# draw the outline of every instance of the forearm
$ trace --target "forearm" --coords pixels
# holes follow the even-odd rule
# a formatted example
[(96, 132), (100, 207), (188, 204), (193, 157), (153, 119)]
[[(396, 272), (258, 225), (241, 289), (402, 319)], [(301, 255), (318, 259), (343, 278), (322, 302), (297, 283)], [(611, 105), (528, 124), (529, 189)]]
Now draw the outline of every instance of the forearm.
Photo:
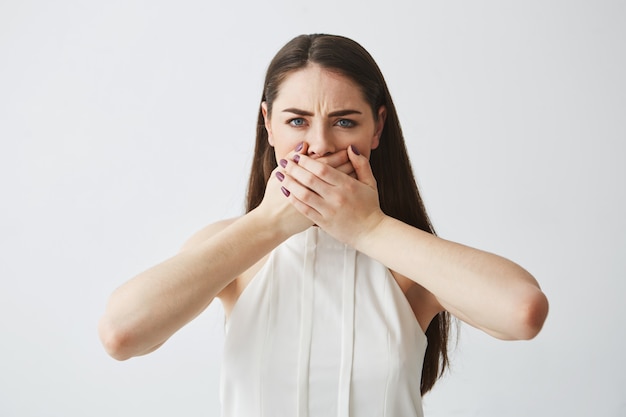
[(217, 295), (237, 277), (283, 241), (287, 237), (272, 227), (271, 219), (253, 210), (213, 236), (138, 275), (116, 290), (111, 296), (99, 327), (102, 340), (110, 354), (118, 359), (124, 359), (150, 352), (165, 341), (174, 333), (204, 310)]
[(442, 239), (386, 216), (357, 242), (357, 249), (378, 260), (389, 268), (414, 281), (432, 293), (444, 309), (475, 326), (497, 337), (504, 339), (529, 339), (539, 331), (547, 313), (547, 300), (532, 275), (515, 263), (496, 255)]

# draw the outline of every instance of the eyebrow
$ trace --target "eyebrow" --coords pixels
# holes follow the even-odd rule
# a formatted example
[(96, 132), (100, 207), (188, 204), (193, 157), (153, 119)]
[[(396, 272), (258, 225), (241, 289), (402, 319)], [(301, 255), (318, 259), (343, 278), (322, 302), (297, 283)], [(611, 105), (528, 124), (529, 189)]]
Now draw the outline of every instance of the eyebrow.
[[(346, 109), (344, 110), (340, 110), (329, 113), (327, 117), (337, 117), (350, 115), (357, 114), (361, 115), (362, 113), (361, 111), (350, 109)], [(291, 113), (302, 116), (313, 116), (314, 114), (308, 111), (295, 108), (288, 108), (281, 111), (284, 113)]]

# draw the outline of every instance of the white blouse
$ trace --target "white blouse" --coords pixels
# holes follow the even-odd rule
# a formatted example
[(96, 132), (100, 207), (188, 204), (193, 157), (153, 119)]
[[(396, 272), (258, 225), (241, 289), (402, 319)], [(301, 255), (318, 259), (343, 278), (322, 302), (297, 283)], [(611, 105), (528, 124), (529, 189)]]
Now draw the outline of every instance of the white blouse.
[(272, 252), (267, 262), (243, 291), (227, 322), (220, 390), (223, 417), (326, 417), (330, 416), (347, 417), (423, 417), (420, 388), (422, 366), (427, 340), (405, 296), (388, 269), (380, 263), (336, 240), (316, 226), (290, 238)]

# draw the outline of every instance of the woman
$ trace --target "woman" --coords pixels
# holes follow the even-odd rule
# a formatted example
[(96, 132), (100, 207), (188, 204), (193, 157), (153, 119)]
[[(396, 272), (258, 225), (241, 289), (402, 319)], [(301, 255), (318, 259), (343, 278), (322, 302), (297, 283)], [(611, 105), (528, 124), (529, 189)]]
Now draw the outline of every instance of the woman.
[(227, 316), (222, 383), (222, 411), (224, 416), (287, 415), (422, 416), (421, 396), (431, 388), (447, 364), (449, 313), (500, 339), (532, 339), (540, 330), (548, 312), (548, 302), (534, 278), (519, 266), (504, 258), (435, 237), (416, 186), (395, 109), (381, 72), (369, 54), (351, 39), (328, 35), (303, 35), (292, 40), (279, 51), (268, 68), (260, 107), (255, 152), (248, 190), (247, 214), (213, 224), (194, 235), (175, 256), (133, 278), (113, 293), (99, 327), (104, 346), (114, 358), (122, 360), (153, 351), (219, 297)]

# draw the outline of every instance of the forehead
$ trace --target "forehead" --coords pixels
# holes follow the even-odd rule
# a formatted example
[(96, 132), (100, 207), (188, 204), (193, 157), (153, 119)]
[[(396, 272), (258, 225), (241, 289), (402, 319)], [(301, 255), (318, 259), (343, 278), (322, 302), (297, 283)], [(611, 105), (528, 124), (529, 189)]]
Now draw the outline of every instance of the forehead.
[(275, 101), (283, 103), (288, 102), (290, 106), (295, 104), (314, 106), (322, 105), (326, 107), (369, 107), (359, 85), (350, 78), (335, 71), (323, 68), (318, 65), (308, 65), (307, 67), (289, 73), (281, 83)]

